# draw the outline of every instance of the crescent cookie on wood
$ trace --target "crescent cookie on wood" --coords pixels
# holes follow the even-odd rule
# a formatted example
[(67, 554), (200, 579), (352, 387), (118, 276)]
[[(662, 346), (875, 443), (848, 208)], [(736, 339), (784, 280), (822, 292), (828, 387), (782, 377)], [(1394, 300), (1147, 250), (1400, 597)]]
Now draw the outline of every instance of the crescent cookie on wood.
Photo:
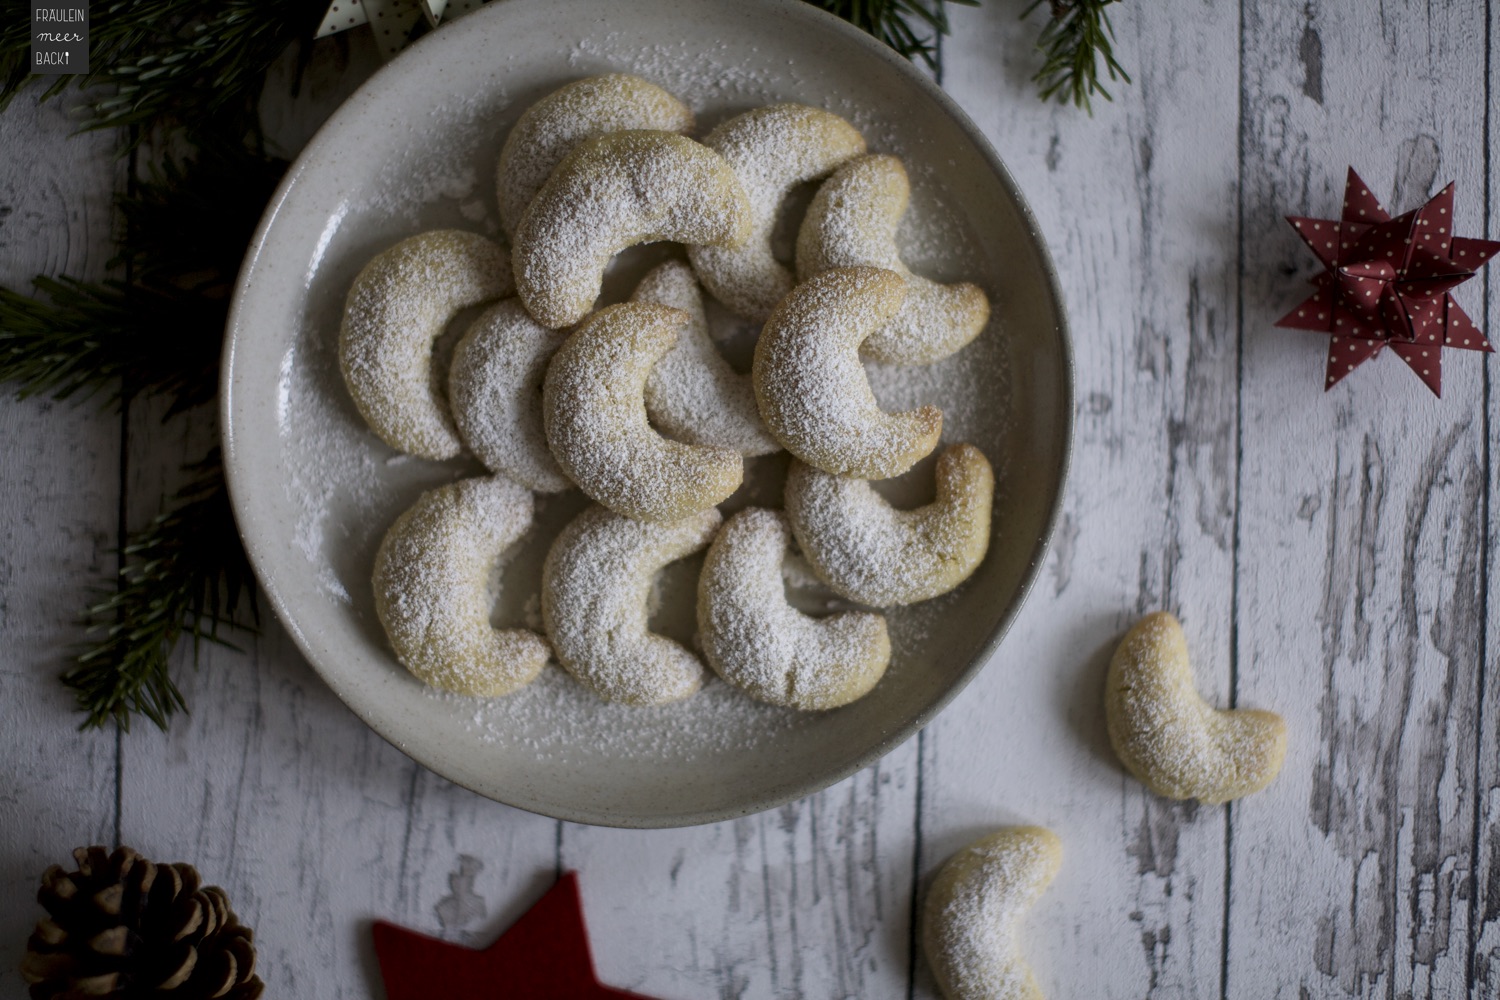
[(548, 362), (567, 334), (537, 325), (517, 299), (511, 297), (489, 308), (477, 318), (455, 348), (449, 374), (449, 398), (456, 427), (471, 452), (492, 471), (504, 473), (528, 488), (540, 492), (557, 492), (573, 486), (548, 449), (542, 416), (542, 385)]
[(601, 134), (628, 129), (648, 129), (683, 134), (694, 129), (693, 111), (667, 91), (635, 75), (608, 74), (574, 81), (540, 99), (520, 116), (506, 138), (495, 174), (500, 223), (507, 233), (513, 233), (525, 210), (557, 165), (582, 141)]
[(1158, 794), (1175, 799), (1195, 798), (1216, 805), (1264, 789), (1281, 770), (1286, 750), (1286, 725), (1280, 716), (1264, 710), (1217, 710), (1203, 700), (1194, 687), (1185, 635), (1175, 616), (1159, 611), (1141, 620), (1129, 631), (1112, 657), (1107, 675), (1105, 703), (1108, 732), (1117, 756), (1132, 774)]
[(558, 165), (524, 213), (513, 240), (513, 263), (517, 289), (528, 310), (543, 325), (557, 329), (578, 322), (588, 313), (601, 292), (604, 269), (616, 253), (635, 244), (664, 240), (688, 244), (737, 245), (749, 236), (751, 215), (745, 190), (724, 158), (693, 140), (667, 132), (626, 129), (583, 141)]
[(830, 268), (795, 287), (778, 306), (763, 328), (755, 349), (752, 376), (761, 414), (768, 428), (797, 458), (827, 472), (866, 479), (885, 479), (899, 474), (935, 448), (941, 434), (942, 413), (932, 405), (890, 414), (880, 410), (859, 357), (860, 344), (900, 309), (907, 283), (895, 272), (867, 267)]
[(701, 687), (705, 671), (700, 659), (680, 644), (648, 630), (647, 605), (653, 578), (662, 567), (706, 547), (721, 523), (721, 514), (712, 508), (671, 523), (647, 523), (624, 517), (593, 504), (566, 526), (551, 548), (544, 564), (541, 599), (544, 623), (561, 663), (572, 675), (606, 701), (645, 706), (668, 703), (691, 695)]
[(456, 457), (463, 449), (447, 407), (437, 390), (432, 365), (433, 345), (459, 311), (513, 293), (510, 263), (504, 248), (480, 235), (454, 230), (437, 230), (410, 237), (376, 256), (358, 274), (347, 297), (339, 339), (339, 357), (342, 374), (359, 412), (379, 437), (393, 448), (424, 458), (440, 460)]
[(689, 317), (679, 310), (650, 303), (622, 303), (599, 310), (568, 337), (552, 358), (544, 379), (543, 409), (546, 438), (563, 471), (591, 498), (628, 517), (657, 522), (673, 521), (712, 507), (737, 490), (744, 474), (741, 454), (728, 449), (684, 443), (666, 438), (649, 425), (644, 400), (645, 385), (652, 366), (672, 348)]
[(544, 638), (525, 629), (497, 629), (491, 625), (490, 573), (500, 554), (529, 530), (533, 515), (532, 494), (504, 477), (466, 479), (425, 492), (388, 530), (376, 554), (373, 578), (376, 611), (399, 661), (416, 677), (434, 687), (464, 695), (488, 697), (504, 695), (529, 683), (545, 666), (550, 650)]
[(707, 661), (722, 678), (761, 701), (804, 710), (822, 710), (843, 706), (867, 694), (885, 673), (892, 650), (884, 617), (868, 612), (842, 612), (818, 619), (802, 613), (787, 602), (781, 568), (792, 538), (783, 513), (760, 508), (746, 508), (728, 519), (710, 547), (699, 582), (698, 615), (700, 638)]
[(939, 871), (927, 895), (922, 924), (924, 951), (947, 1000), (1042, 1000), (1043, 995), (1017, 949), (1015, 938), (1019, 921), (1052, 881), (1061, 865), (1061, 844), (1055, 835), (1042, 827), (1006, 827), (967, 846), (949, 859)]
[(750, 376), (736, 372), (722, 356), (709, 335), (702, 296), (691, 268), (679, 261), (667, 261), (648, 273), (634, 292), (632, 301), (654, 303), (682, 310), (689, 318), (675, 345), (652, 368), (645, 387), (645, 402), (652, 421), (667, 433), (690, 443), (732, 449), (748, 457), (780, 452), (781, 446), (769, 433), (761, 421)]
[(865, 138), (847, 120), (829, 112), (798, 104), (775, 104), (748, 111), (715, 127), (702, 142), (723, 155), (744, 185), (752, 214), (750, 236), (742, 246), (730, 248), (700, 246), (690, 248), (687, 254), (705, 287), (727, 307), (751, 319), (764, 320), (795, 283), (792, 271), (774, 257), (771, 243), (779, 209), (793, 186), (827, 175), (843, 163), (866, 152)]
[(989, 320), (989, 300), (978, 286), (968, 283), (947, 285), (913, 274), (901, 260), (896, 238), (899, 224), (910, 200), (910, 184), (904, 167), (897, 157), (876, 154), (861, 157), (846, 164), (822, 185), (809, 206), (798, 235), (796, 255), (799, 276), (804, 279), (829, 267), (868, 265), (895, 271), (907, 279), (909, 293), (902, 310), (865, 342), (862, 353), (875, 361), (898, 364), (929, 364), (952, 354), (976, 338)]
[(831, 475), (796, 461), (789, 470), (785, 495), (788, 514), (800, 548), (821, 579), (843, 597), (876, 607), (912, 604), (949, 592), (969, 577), (982, 561), (989, 545), (994, 478), (990, 464), (979, 449), (966, 443), (949, 446), (936, 462), (934, 502), (912, 510), (897, 510), (865, 481)]

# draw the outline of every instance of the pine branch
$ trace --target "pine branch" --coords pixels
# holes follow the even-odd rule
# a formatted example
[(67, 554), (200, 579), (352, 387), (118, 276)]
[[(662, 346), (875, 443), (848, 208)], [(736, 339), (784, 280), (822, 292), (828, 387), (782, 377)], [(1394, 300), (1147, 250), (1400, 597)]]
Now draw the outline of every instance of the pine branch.
[[(150, 394), (171, 400), (167, 417), (212, 400), (217, 392), (219, 362), (231, 290), (253, 230), (287, 163), (258, 155), (237, 142), (218, 142), (199, 137), (205, 144), (185, 160), (169, 159), (136, 185), (135, 191), (118, 199), (123, 237), (116, 264), (128, 265), (133, 283), (37, 278), (35, 297), (0, 288), (0, 380), (15, 383), (20, 395), (47, 394), (57, 398), (106, 394), (110, 401)], [(131, 715), (139, 712), (161, 727), (184, 703), (168, 669), (170, 654), (181, 638), (218, 641), (219, 626), (236, 624), (235, 611), (253, 603), (253, 581), (230, 511), (217, 449), (194, 469), (197, 478), (171, 501), (169, 510), (128, 540), (115, 594), (88, 611), (87, 622), (96, 638), (63, 679), (75, 692), (87, 726), (101, 726), (112, 720), (128, 731)]]
[[(1045, 54), (1044, 63), (1034, 78), (1040, 89), (1040, 96), (1045, 101), (1056, 97), (1060, 103), (1070, 103), (1092, 114), (1090, 95), (1098, 94), (1111, 101), (1113, 97), (1100, 80), (1098, 63), (1102, 59), (1110, 81), (1121, 80), (1128, 84), (1132, 80), (1115, 58), (1112, 49), (1114, 33), (1106, 8), (1119, 0), (1049, 0), (1051, 19), (1040, 35), (1036, 46)], [(1035, 0), (1022, 14), (1023, 19), (1042, 4), (1043, 0)]]
[(104, 84), (110, 93), (86, 102), (82, 110), (83, 129), (137, 125), (142, 138), (155, 129), (220, 127), (224, 131), (246, 134), (256, 131), (255, 107), (268, 69), (291, 42), (310, 38), (323, 9), (304, 0), (113, 0), (90, 9), (90, 74), (49, 78), (29, 75), (29, 8), (12, 0), (0, 41), (0, 111), (14, 94), (34, 81), (48, 79), (47, 97), (69, 86), (85, 89)]
[(164, 730), (171, 715), (187, 708), (170, 672), (170, 656), (181, 637), (193, 638), (195, 667), (203, 640), (230, 646), (220, 635), (220, 627), (254, 630), (242, 617), (248, 611), (257, 622), (253, 576), (233, 519), (218, 448), (190, 468), (196, 477), (170, 500), (170, 507), (132, 537), (124, 548), (118, 590), (88, 610), (86, 622), (95, 639), (61, 680), (75, 691), (78, 707), (86, 716), (80, 728), (100, 728), (112, 720), (128, 732), (132, 714), (142, 714)]
[[(943, 0), (810, 0), (822, 8), (846, 20), (889, 45), (906, 59), (920, 59), (931, 69), (936, 69), (936, 39), (950, 32)], [(948, 0), (964, 6), (978, 6), (980, 0)], [(926, 26), (926, 33), (919, 34), (912, 20)]]
[(212, 400), (216, 393), (220, 352), (233, 284), (258, 218), (287, 164), (258, 156), (235, 146), (209, 145), (186, 161), (169, 160), (116, 204), (123, 219), (124, 242), (113, 264), (129, 264), (135, 282), (86, 282), (71, 278), (36, 278), (34, 297), (0, 287), (0, 382), (15, 383), (19, 396), (48, 395), (58, 399), (104, 395), (110, 404), (140, 393), (171, 399), (167, 417)]
[(16, 383), (18, 396), (49, 395), (55, 399), (90, 398), (103, 393), (110, 404), (141, 392), (171, 398), (169, 416), (212, 400), (216, 392), (216, 374), (227, 305), (192, 296), (179, 299), (112, 281), (96, 283), (39, 277), (33, 282), (40, 296), (31, 297), (0, 287), (0, 380)]

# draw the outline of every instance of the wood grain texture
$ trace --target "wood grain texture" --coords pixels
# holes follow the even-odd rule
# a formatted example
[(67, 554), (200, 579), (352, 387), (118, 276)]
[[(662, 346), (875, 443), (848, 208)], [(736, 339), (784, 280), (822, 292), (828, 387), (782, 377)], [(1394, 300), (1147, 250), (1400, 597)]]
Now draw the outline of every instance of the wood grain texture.
[[(1434, 400), (1398, 359), (1383, 356), (1323, 396), (1321, 386), (1326, 339), (1270, 327), (1300, 294), (1295, 282), (1314, 268), (1281, 214), (1338, 215), (1346, 163), (1354, 164), (1394, 212), (1415, 207), (1450, 179), (1459, 182), (1455, 224), (1463, 233), (1482, 231), (1485, 55), (1477, 4), (1383, 6), (1378, 13), (1346, 6), (1247, 2), (1243, 38), (1244, 416), (1239, 593), (1239, 701), (1276, 706), (1287, 717), (1292, 745), (1284, 774), (1267, 792), (1234, 808), (1228, 982), (1231, 995), (1345, 997), (1461, 995), (1468, 986), (1479, 679), (1483, 661), (1484, 363), (1472, 353), (1446, 352), (1442, 402)], [(1441, 64), (1443, 86), (1427, 82)], [(1472, 285), (1458, 297), (1476, 305)]]
[[(1484, 584), (1481, 623), (1482, 657), (1477, 681), (1480, 692), (1476, 724), (1474, 836), (1468, 900), (1473, 941), (1468, 979), (1470, 1000), (1500, 995), (1500, 617), (1500, 595), (1496, 589), (1500, 576), (1500, 514), (1497, 504), (1500, 493), (1500, 451), (1495, 438), (1500, 425), (1500, 392), (1496, 391), (1494, 362), (1488, 363), (1484, 375), (1485, 418), (1483, 459), (1487, 477), (1487, 530), (1484, 537)], [(1500, 131), (1500, 112), (1495, 107), (1500, 85), (1500, 6), (1488, 3), (1486, 33), (1487, 98), (1483, 118), (1485, 238), (1500, 239), (1500, 156), (1495, 148)], [(1481, 279), (1484, 296), (1484, 331), (1493, 332), (1500, 328), (1500, 281), (1490, 268)]]
[[(83, 637), (78, 618), (94, 587), (106, 585), (115, 567), (120, 417), (93, 404), (16, 399), (0, 395), (0, 440), (6, 442), (0, 484), (0, 711), (0, 895), (9, 902), (0, 909), (0, 996), (18, 995), (20, 982), (14, 971), (40, 910), (32, 904), (41, 872), (50, 864), (69, 864), (73, 847), (114, 840), (116, 736), (112, 731), (77, 732), (72, 696), (56, 681)], [(30, 92), (15, 99), (0, 122), (0, 285), (25, 291), (36, 274), (102, 277), (110, 253), (111, 195), (117, 175), (109, 134), (74, 138), (61, 102), (40, 104)]]
[[(133, 412), (124, 456), (117, 418), (67, 406), (0, 401), (0, 431), (11, 444), (0, 483), (0, 704), (0, 846), (0, 888), (24, 902), (41, 870), (77, 843), (121, 837), (154, 857), (192, 859), (257, 929), (263, 974), (275, 996), (380, 997), (367, 928), (379, 916), (473, 945), (493, 939), (566, 868), (579, 869), (598, 965), (606, 982), (665, 998), (936, 997), (913, 943), (912, 913), (930, 874), (952, 851), (1002, 822), (1041, 822), (1064, 840), (1064, 869), (1023, 927), (1023, 948), (1050, 996), (1194, 998), (1496, 997), (1500, 990), (1500, 604), (1500, 475), (1494, 456), (1500, 401), (1480, 356), (1450, 351), (1440, 403), (1392, 356), (1367, 365), (1328, 395), (1321, 392), (1324, 339), (1271, 326), (1295, 301), (1313, 262), (1280, 216), (1337, 213), (1345, 163), (1354, 163), (1396, 211), (1414, 206), (1449, 179), (1458, 181), (1457, 228), (1500, 236), (1500, 157), (1494, 152), (1500, 9), (1474, 0), (1443, 4), (1175, 0), (1114, 8), (1118, 53), (1137, 79), (1089, 116), (1035, 101), (1035, 21), (1017, 23), (1018, 6), (991, 0), (977, 10), (950, 8), (956, 34), (943, 46), (943, 84), (992, 139), (1032, 204), (1058, 265), (1076, 341), (1078, 405), (1073, 476), (1062, 523), (1037, 588), (995, 660), (932, 727), (873, 767), (806, 801), (738, 821), (679, 831), (621, 831), (562, 824), (487, 802), (420, 768), (370, 732), (321, 683), (274, 620), (239, 653), (214, 648), (178, 673), (194, 713), (167, 733), (76, 735), (69, 697), (54, 682), (85, 586), (113, 567), (123, 461), (127, 521), (139, 527), (215, 434), (207, 413), (164, 427), (148, 406)], [(1113, 761), (1099, 698), (1109, 650), (1136, 616), (1164, 606), (1184, 618), (1199, 686), (1212, 701), (1280, 710), (1292, 730), (1286, 770), (1268, 790), (1225, 809), (1168, 803), (1147, 793)], [(58, 109), (22, 99), (0, 117), (0, 278), (14, 286), (34, 273), (100, 274), (108, 256), (109, 192), (120, 179), (107, 136), (69, 139)], [(283, 97), (290, 61), (274, 78), (264, 115), (289, 153), (375, 65), (367, 38), (323, 49), (295, 103)], [(36, 910), (17, 904), (0, 917), (0, 998), (22, 995), (14, 969)], [(1500, 321), (1494, 277), (1464, 285), (1457, 297), (1493, 332)]]
[[(242, 919), (257, 929), (259, 972), (273, 995), (353, 998), (380, 994), (368, 923), (377, 916), (468, 944), (486, 943), (524, 911), (556, 877), (556, 823), (478, 798), (421, 768), (364, 726), (315, 675), (277, 622), (268, 618), (262, 637), (233, 636), (244, 652), (207, 647), (195, 672), (188, 649), (179, 650), (177, 676), (194, 714), (174, 722), (169, 734), (142, 732), (126, 742), (121, 771), (122, 837), (152, 857), (193, 859), (207, 878), (225, 887)], [(219, 433), (210, 407), (163, 425), (160, 406), (137, 406), (131, 416), (127, 480), (128, 522), (138, 528), (157, 512), (162, 498), (184, 482), (183, 464), (200, 459)], [(326, 45), (303, 79), (300, 99), (288, 100), (289, 65), (280, 66), (268, 85), (265, 118), (275, 142), (292, 152), (376, 64), (365, 38), (346, 49)]]
[(907, 996), (916, 760), (914, 740), (859, 774), (800, 802), (739, 820), (676, 831), (621, 831), (567, 824), (561, 834), (563, 867), (579, 870), (601, 978), (614, 985), (662, 997), (897, 998)]
[[(1237, 12), (1228, 6), (1183, 2), (1141, 7), (1126, 5), (1114, 13), (1120, 56), (1137, 80), (1089, 118), (1073, 109), (1039, 105), (1027, 76), (1035, 64), (1030, 30), (1018, 30), (1006, 4), (956, 12), (945, 86), (985, 130), (1026, 192), (1057, 262), (1070, 312), (1076, 359), (1077, 424), (1072, 481), (1052, 565), (995, 661), (926, 734), (923, 870), (929, 872), (961, 844), (1001, 821), (1035, 822), (1051, 827), (1064, 841), (1064, 869), (1028, 922), (1026, 950), (1049, 996), (1202, 996), (1218, 989), (1222, 948), (1225, 811), (1156, 799), (1118, 768), (1105, 742), (1100, 699), (1108, 651), (1127, 626), (1145, 612), (1168, 607), (1187, 622), (1199, 685), (1210, 698), (1225, 700), (1230, 684), (1236, 389), (1235, 121), (1221, 110), (1235, 105)], [(1192, 35), (1161, 26), (1193, 23)]]

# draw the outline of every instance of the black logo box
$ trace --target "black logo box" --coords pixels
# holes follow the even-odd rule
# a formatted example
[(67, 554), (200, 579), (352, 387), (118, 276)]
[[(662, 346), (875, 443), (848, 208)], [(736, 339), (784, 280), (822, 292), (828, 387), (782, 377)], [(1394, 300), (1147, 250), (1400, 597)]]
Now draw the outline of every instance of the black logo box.
[(39, 75), (61, 75), (89, 73), (89, 10), (86, 2), (55, 6), (32, 6), (31, 71)]

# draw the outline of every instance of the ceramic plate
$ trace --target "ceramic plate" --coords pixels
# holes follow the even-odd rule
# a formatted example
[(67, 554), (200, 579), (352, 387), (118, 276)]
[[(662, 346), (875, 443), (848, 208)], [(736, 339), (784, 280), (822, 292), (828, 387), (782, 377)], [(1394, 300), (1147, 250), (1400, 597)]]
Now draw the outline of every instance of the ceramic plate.
[[(1039, 568), (1060, 502), (1068, 456), (1072, 402), (1070, 355), (1062, 305), (1041, 237), (1009, 175), (974, 125), (916, 69), (862, 33), (800, 0), (500, 0), (423, 39), (373, 77), (332, 117), (300, 156), (268, 209), (237, 286), (223, 370), (223, 428), (230, 485), (239, 525), (265, 593), (308, 660), (340, 697), (377, 732), (432, 770), (495, 800), (569, 821), (626, 826), (690, 825), (748, 814), (809, 794), (873, 762), (926, 724), (980, 668), (1020, 669), (996, 649)], [(426, 488), (480, 471), (471, 462), (433, 463), (398, 455), (361, 423), (337, 371), (336, 339), (344, 297), (355, 274), (371, 256), (405, 236), (443, 225), (496, 234), (493, 167), (508, 126), (531, 102), (572, 79), (610, 71), (636, 72), (676, 93), (696, 111), (701, 132), (731, 114), (772, 101), (799, 101), (841, 113), (864, 131), (872, 150), (903, 156), (913, 181), (913, 203), (901, 234), (905, 259), (919, 274), (979, 282), (991, 296), (995, 318), (974, 345), (931, 368), (872, 369), (872, 383), (887, 408), (933, 402), (945, 410), (945, 441), (970, 440), (990, 456), (999, 477), (992, 546), (978, 573), (953, 594), (888, 614), (895, 653), (888, 674), (867, 698), (836, 712), (805, 714), (758, 705), (716, 679), (684, 703), (647, 710), (604, 705), (552, 665), (534, 685), (508, 698), (482, 701), (437, 694), (417, 682), (393, 659), (374, 613), (370, 581), (373, 553), (388, 525)], [(552, 536), (583, 504), (576, 492), (539, 499), (538, 528), (503, 563), (495, 623), (536, 625), (539, 566)], [(691, 642), (696, 560), (669, 567), (657, 589), (653, 628)], [(778, 506), (785, 456), (751, 461), (746, 486), (724, 509), (752, 502)], [(605, 295), (623, 297), (642, 270), (672, 247), (632, 250), (612, 272)], [(931, 496), (930, 460), (880, 488), (904, 504)], [(715, 331), (730, 359), (744, 367), (756, 331), (721, 315)], [(788, 565), (788, 592), (811, 609), (838, 607), (795, 562)]]

